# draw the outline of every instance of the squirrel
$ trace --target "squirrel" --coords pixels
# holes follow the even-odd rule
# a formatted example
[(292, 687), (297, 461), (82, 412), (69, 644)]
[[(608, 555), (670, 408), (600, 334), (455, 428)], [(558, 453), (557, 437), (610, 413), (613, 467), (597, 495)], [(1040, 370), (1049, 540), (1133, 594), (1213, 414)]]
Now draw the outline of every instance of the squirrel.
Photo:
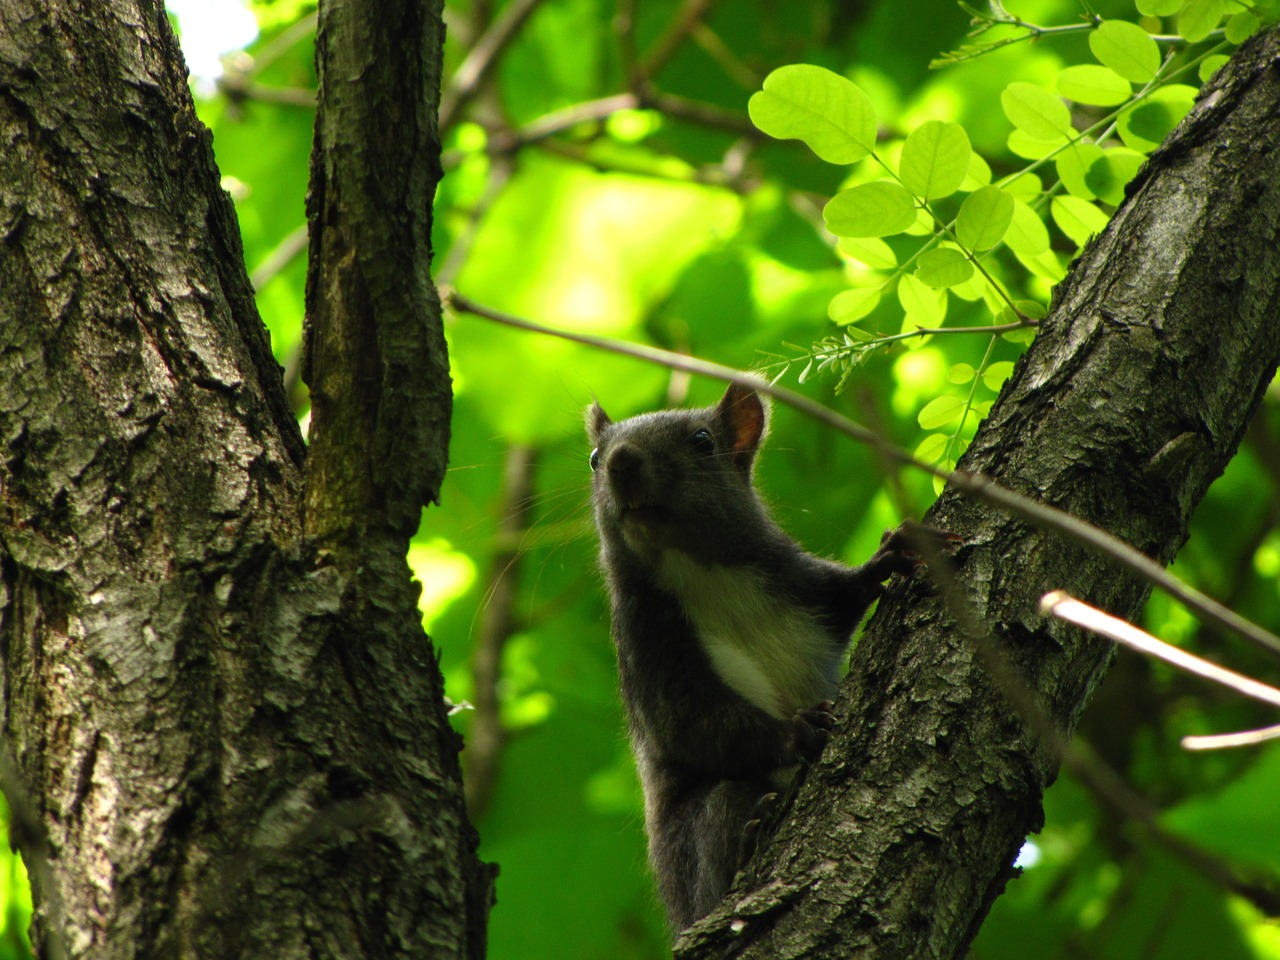
[(621, 692), (643, 795), (650, 863), (673, 930), (680, 931), (710, 911), (728, 889), (744, 859), (744, 837), (751, 836), (764, 805), (789, 784), (800, 764), (816, 760), (834, 724), (831, 703), (852, 632), (892, 573), (910, 574), (919, 563), (905, 525), (885, 535), (877, 552), (863, 566), (851, 567), (807, 553), (771, 519), (752, 482), (753, 464), (767, 429), (768, 411), (755, 389), (733, 382), (715, 407), (652, 412), (614, 423), (597, 402), (587, 412), (593, 503), (611, 608)]

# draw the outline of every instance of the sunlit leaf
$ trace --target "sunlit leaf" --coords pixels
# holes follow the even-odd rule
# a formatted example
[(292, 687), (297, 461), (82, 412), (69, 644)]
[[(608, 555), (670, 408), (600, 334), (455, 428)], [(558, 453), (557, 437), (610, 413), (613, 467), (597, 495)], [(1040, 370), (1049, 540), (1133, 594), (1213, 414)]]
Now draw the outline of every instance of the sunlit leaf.
[(1142, 153), (1150, 153), (1160, 144), (1191, 108), (1191, 102), (1152, 97), (1139, 103), (1121, 113), (1117, 122), (1117, 128), (1124, 143), (1132, 149)]
[(1095, 195), (1086, 183), (1086, 174), (1090, 165), (1104, 155), (1102, 149), (1093, 143), (1077, 143), (1062, 151), (1055, 159), (1055, 165), (1058, 176), (1069, 193), (1076, 197), (1088, 200), (1093, 199)]
[(1241, 44), (1258, 30), (1261, 24), (1259, 18), (1247, 10), (1234, 13), (1228, 20), (1225, 30), (1225, 37), (1230, 43)]
[(1004, 112), (1012, 124), (1033, 139), (1053, 142), (1073, 133), (1069, 109), (1057, 95), (1038, 85), (1018, 81), (1009, 84), (1001, 94), (1001, 103)]
[(945, 316), (947, 297), (946, 290), (933, 290), (911, 273), (901, 277), (898, 284), (898, 299), (909, 321), (921, 327), (935, 327), (940, 325)]
[(848, 237), (839, 237), (838, 247), (845, 255), (873, 269), (890, 270), (897, 266), (898, 261), (894, 250), (884, 241), (875, 237), (860, 238)]
[(1187, 0), (1136, 0), (1136, 9), (1145, 16), (1170, 16), (1176, 13)]
[(916, 447), (914, 454), (917, 459), (927, 463), (936, 463), (944, 454), (952, 438), (945, 434), (934, 433), (929, 435)]
[(1021, 257), (1033, 258), (1049, 249), (1049, 237), (1047, 229), (1038, 215), (1025, 203), (1019, 200), (1015, 200), (1011, 223), (1004, 238), (1006, 245)]
[(1040, 178), (1036, 173), (1023, 171), (1015, 175), (1010, 179), (1001, 181), (999, 186), (1016, 200), (1031, 202), (1040, 196), (1044, 191), (1044, 186)]
[(927, 251), (919, 257), (916, 276), (928, 286), (937, 289), (947, 288), (966, 281), (973, 275), (974, 269), (972, 264), (962, 252), (949, 246), (938, 249)]
[(980, 251), (993, 247), (1003, 239), (1013, 217), (1014, 199), (1007, 193), (997, 186), (984, 186), (968, 196), (957, 213), (956, 228), (957, 240), (969, 250)]
[(826, 204), (823, 215), (829, 229), (838, 236), (853, 237), (879, 237), (901, 232), (916, 222), (917, 210), (911, 195), (897, 182), (882, 180), (858, 185), (841, 191)]
[(764, 79), (763, 88), (749, 99), (748, 109), (751, 120), (762, 131), (778, 139), (799, 139), (805, 142), (816, 155), (830, 163), (849, 164), (861, 159), (875, 150), (877, 123), (872, 103), (861, 89), (847, 79), (825, 68), (806, 64), (795, 64), (777, 68)]
[(1082, 64), (1065, 68), (1059, 73), (1056, 83), (1059, 94), (1078, 103), (1106, 106), (1118, 105), (1125, 102), (1133, 94), (1130, 82), (1108, 67), (1090, 64)]
[(982, 374), (983, 384), (992, 391), (998, 392), (1012, 372), (1014, 365), (1012, 361), (998, 361), (989, 364)]
[(1215, 29), (1225, 13), (1225, 0), (1189, 0), (1177, 15), (1177, 31), (1189, 42), (1194, 43), (1204, 39)]
[(828, 317), (837, 324), (846, 326), (864, 318), (874, 310), (880, 301), (880, 289), (876, 287), (850, 289), (837, 294), (831, 301), (828, 307)]
[(899, 175), (904, 186), (918, 197), (928, 200), (949, 196), (957, 190), (967, 175), (972, 152), (968, 136), (959, 124), (937, 120), (929, 120), (917, 127), (907, 138), (903, 146), (899, 163)]
[(904, 231), (911, 236), (933, 236), (936, 226), (935, 221), (929, 210), (923, 207), (918, 207), (915, 221)]
[(1117, 207), (1124, 200), (1124, 188), (1137, 173), (1146, 158), (1134, 151), (1121, 148), (1104, 151), (1104, 156), (1091, 164), (1086, 174), (1086, 182), (1097, 197)]
[(952, 384), (959, 385), (967, 384), (973, 381), (976, 375), (976, 371), (974, 367), (967, 363), (956, 363), (951, 366), (948, 372), (948, 379)]
[(1019, 262), (1037, 277), (1047, 281), (1051, 284), (1055, 284), (1064, 278), (1066, 271), (1063, 262), (1055, 251), (1050, 248), (1034, 256), (1017, 255)]
[(1089, 47), (1099, 62), (1113, 70), (1123, 78), (1136, 83), (1146, 83), (1155, 78), (1161, 62), (1160, 51), (1155, 41), (1142, 27), (1130, 22), (1118, 20), (1106, 20), (1089, 34)]
[(1047, 157), (1059, 150), (1067, 141), (1066, 137), (1060, 137), (1053, 141), (1040, 140), (1032, 137), (1023, 130), (1015, 128), (1009, 134), (1007, 138), (1007, 144), (1009, 151), (1018, 157), (1028, 160), (1036, 161)]
[(1061, 231), (1079, 247), (1083, 247), (1091, 237), (1101, 232), (1108, 225), (1110, 217), (1087, 200), (1072, 196), (1057, 196), (1051, 201), (1051, 216)]
[(1207, 57), (1200, 65), (1198, 72), (1199, 79), (1203, 82), (1207, 82), (1218, 70), (1228, 62), (1230, 58), (1226, 54)]
[(917, 422), (922, 429), (930, 431), (957, 424), (966, 408), (966, 401), (962, 398), (949, 395), (944, 395), (935, 398), (925, 405), (917, 415)]
[(990, 166), (979, 153), (971, 151), (969, 159), (969, 167), (965, 178), (961, 185), (961, 189), (970, 191), (992, 183), (992, 172)]

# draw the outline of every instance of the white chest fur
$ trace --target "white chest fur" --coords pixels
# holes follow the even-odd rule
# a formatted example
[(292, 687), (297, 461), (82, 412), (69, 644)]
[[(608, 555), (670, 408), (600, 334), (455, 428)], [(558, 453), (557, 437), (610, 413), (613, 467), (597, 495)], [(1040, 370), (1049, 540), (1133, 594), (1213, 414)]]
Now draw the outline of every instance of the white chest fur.
[(659, 584), (678, 598), (718, 676), (741, 696), (780, 720), (834, 696), (842, 653), (811, 614), (767, 590), (761, 574), (746, 567), (704, 566), (680, 551), (664, 550), (658, 565)]

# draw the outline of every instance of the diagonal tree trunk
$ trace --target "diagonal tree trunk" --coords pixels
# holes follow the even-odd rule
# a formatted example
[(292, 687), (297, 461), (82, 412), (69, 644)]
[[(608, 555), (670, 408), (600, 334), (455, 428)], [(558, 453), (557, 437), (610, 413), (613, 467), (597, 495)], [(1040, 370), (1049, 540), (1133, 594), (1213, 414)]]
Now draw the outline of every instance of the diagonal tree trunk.
[(464, 813), (455, 737), (447, 724), (439, 670), (419, 623), (404, 547), (443, 473), (450, 394), (438, 306), (427, 276), (429, 211), (438, 174), (435, 117), (443, 36), (439, 3), (322, 4), (309, 332), (316, 449), (307, 457), (247, 281), (234, 210), (220, 186), (207, 132), (195, 118), (179, 51), (160, 0), (0, 0), (0, 662), (3, 669), (3, 783), (38, 902), (33, 942), (44, 957), (481, 957), (492, 882)]
[[(840, 734), (799, 791), (792, 813), (719, 909), (681, 940), (678, 957), (962, 957), (990, 907), (1014, 873), (1012, 863), (1026, 836), (1042, 825), (1041, 794), (1058, 772), (1060, 749), (1109, 663), (1110, 645), (1039, 616), (1038, 599), (1057, 587), (1124, 617), (1135, 617), (1149, 592), (1145, 584), (1101, 558), (949, 489), (932, 510), (932, 522), (964, 536), (954, 577), (967, 611), (925, 591), (923, 578), (889, 591), (853, 660), (838, 709), (845, 718)], [(1246, 44), (1205, 90), (1197, 106), (1139, 177), (1109, 228), (1088, 247), (1057, 291), (1052, 311), (960, 465), (1106, 528), (1166, 565), (1186, 539), (1191, 512), (1231, 458), (1280, 358), (1280, 31), (1272, 31)]]

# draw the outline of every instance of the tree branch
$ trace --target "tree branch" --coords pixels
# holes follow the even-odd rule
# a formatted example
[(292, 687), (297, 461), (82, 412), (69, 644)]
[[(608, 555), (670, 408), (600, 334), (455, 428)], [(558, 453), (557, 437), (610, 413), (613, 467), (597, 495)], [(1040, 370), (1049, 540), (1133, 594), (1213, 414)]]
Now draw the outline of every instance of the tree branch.
[[(1087, 248), (1057, 292), (1054, 308), (968, 451), (962, 465), (1105, 528), (1166, 564), (1186, 537), (1190, 513), (1236, 449), (1249, 418), (1280, 362), (1280, 243), (1280, 77), (1274, 69), (1280, 34), (1274, 31), (1245, 45), (1209, 86), (1187, 120), (1151, 161), (1106, 233)], [(1058, 772), (1059, 753), (1030, 727), (985, 665), (958, 634), (957, 612), (915, 582), (890, 589), (852, 662), (838, 707), (847, 720), (799, 791), (793, 812), (720, 907), (681, 939), (679, 957), (962, 956), (991, 904), (1014, 874), (1012, 862), (1026, 835), (1040, 828), (1042, 791)], [(968, 603), (995, 638), (1003, 660), (1062, 735), (1069, 735), (1110, 659), (1111, 645), (1040, 617), (1035, 604), (1047, 589), (1062, 588), (1122, 617), (1134, 617), (1149, 592), (1144, 584), (1064, 542), (947, 489), (931, 513), (932, 522), (964, 537), (957, 574)]]

